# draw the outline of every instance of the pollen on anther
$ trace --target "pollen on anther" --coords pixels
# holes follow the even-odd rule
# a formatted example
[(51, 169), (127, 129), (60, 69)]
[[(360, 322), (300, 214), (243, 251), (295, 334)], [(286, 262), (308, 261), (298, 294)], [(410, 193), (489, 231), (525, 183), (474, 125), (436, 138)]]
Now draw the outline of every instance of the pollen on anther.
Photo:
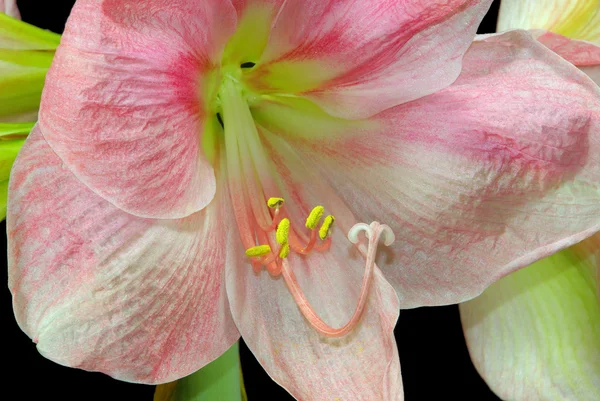
[(283, 259), (284, 258), (285, 258), (289, 255), (290, 251), (290, 245), (287, 243), (286, 243), (282, 245), (282, 246), (279, 253), (279, 257)]
[(269, 245), (260, 245), (258, 246), (252, 247), (246, 250), (245, 252), (247, 256), (252, 257), (257, 257), (264, 256), (270, 253), (271, 249)]
[(325, 240), (329, 235), (330, 233), (335, 220), (334, 216), (330, 215), (328, 215), (325, 219), (323, 224), (322, 225), (319, 230), (319, 237), (321, 240)]
[(324, 212), (324, 207), (322, 206), (317, 206), (312, 209), (312, 210), (306, 220), (306, 227), (312, 230), (316, 228), (316, 227), (319, 223)]
[(287, 244), (288, 240), (289, 233), (290, 227), (290, 223), (289, 219), (285, 218), (279, 222), (279, 223), (277, 227), (276, 234), (276, 239), (277, 243), (282, 245)]
[(273, 197), (268, 199), (267, 204), (269, 208), (277, 208), (281, 207), (284, 203), (284, 199), (282, 198), (277, 198)]

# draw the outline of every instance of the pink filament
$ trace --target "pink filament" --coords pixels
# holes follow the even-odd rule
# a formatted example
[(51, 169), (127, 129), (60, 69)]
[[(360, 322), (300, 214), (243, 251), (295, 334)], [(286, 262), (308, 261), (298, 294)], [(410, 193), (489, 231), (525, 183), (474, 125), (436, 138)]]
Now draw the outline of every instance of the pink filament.
[(292, 250), (297, 253), (306, 255), (312, 250), (315, 245), (317, 238), (317, 230), (312, 230), (310, 238), (308, 242), (305, 246), (302, 246), (299, 239), (297, 237), (294, 231), (294, 235), (290, 235), (289, 242), (290, 246)]
[(385, 226), (383, 226), (376, 222), (371, 224), (372, 231), (370, 235), (368, 248), (366, 254), (366, 261), (365, 270), (362, 282), (361, 290), (356, 308), (351, 318), (345, 325), (340, 328), (334, 328), (328, 325), (319, 317), (310, 304), (299, 285), (295, 275), (291, 269), (287, 260), (282, 259), (282, 275), (291, 293), (301, 312), (316, 331), (328, 337), (341, 337), (352, 331), (360, 321), (368, 298), (368, 294), (373, 275), (376, 254), (379, 240)]

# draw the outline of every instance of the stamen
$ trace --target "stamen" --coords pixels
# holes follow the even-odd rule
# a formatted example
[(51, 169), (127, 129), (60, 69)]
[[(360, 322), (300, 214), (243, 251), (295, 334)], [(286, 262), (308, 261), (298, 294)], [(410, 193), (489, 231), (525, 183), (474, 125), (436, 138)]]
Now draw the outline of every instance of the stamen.
[(250, 248), (245, 251), (246, 255), (250, 257), (259, 257), (264, 256), (270, 253), (271, 249), (269, 245), (259, 245)]
[(289, 232), (290, 228), (290, 223), (289, 219), (285, 218), (280, 221), (278, 227), (277, 225), (276, 237), (277, 244), (284, 245), (288, 243)]
[(319, 239), (324, 240), (330, 235), (331, 229), (335, 221), (335, 220), (334, 216), (330, 215), (328, 215), (325, 219), (323, 224), (319, 230)]
[(284, 258), (285, 258), (289, 255), (290, 251), (290, 245), (287, 243), (286, 243), (282, 245), (279, 253), (279, 257), (283, 259)]
[(312, 209), (312, 210), (306, 220), (306, 227), (312, 230), (314, 230), (319, 223), (324, 212), (324, 207), (322, 206), (317, 206)]
[(284, 203), (285, 202), (283, 198), (280, 198), (272, 197), (268, 199), (267, 204), (269, 208), (276, 209), (280, 208)]
[[(384, 236), (384, 244), (390, 246), (393, 242), (395, 237), (389, 226), (374, 222), (369, 225), (362, 223), (356, 225), (348, 232), (348, 237), (351, 242), (357, 244), (360, 251), (366, 258), (366, 264), (359, 299), (355, 310), (349, 321), (343, 327), (336, 329), (326, 324), (317, 314), (302, 291), (293, 272), (290, 267), (287, 259), (282, 259), (282, 273), (288, 287), (301, 312), (316, 331), (328, 337), (340, 337), (345, 335), (352, 331), (360, 321), (362, 315), (367, 301), (370, 284), (372, 280), (378, 243), (382, 233)], [(363, 245), (358, 243), (358, 232), (364, 231), (366, 236), (369, 240), (368, 248), (365, 250)]]

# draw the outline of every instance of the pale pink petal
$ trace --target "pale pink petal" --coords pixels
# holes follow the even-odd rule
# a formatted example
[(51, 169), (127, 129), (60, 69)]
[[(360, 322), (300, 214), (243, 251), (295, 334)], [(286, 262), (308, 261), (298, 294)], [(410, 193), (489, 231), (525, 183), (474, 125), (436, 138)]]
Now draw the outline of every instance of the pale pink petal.
[(12, 293), (16, 318), (20, 326), (36, 343), (41, 354), (58, 363), (87, 370), (103, 372), (121, 380), (145, 383), (159, 383), (171, 381), (191, 373), (217, 357), (239, 338), (239, 334), (231, 318), (224, 285), (225, 241), (226, 227), (220, 223), (227, 211), (228, 195), (220, 192), (205, 210), (181, 220), (155, 220), (139, 218), (124, 212), (95, 194), (77, 180), (46, 143), (38, 127), (29, 137), (14, 166), (10, 182), (7, 224), (8, 244), (9, 287)]
[(391, 109), (369, 120), (352, 122), (339, 121), (304, 107), (301, 112), (276, 103), (257, 104), (252, 112), (263, 127), (284, 136), (306, 163), (315, 167), (337, 192), (359, 221), (381, 221), (391, 226), (398, 238), (387, 256), (378, 261), (378, 265), (397, 290), (402, 308), (459, 302), (476, 296), (487, 286), (504, 275), (583, 239), (600, 229), (600, 90), (591, 81), (570, 64), (538, 43), (525, 32), (513, 32), (474, 43), (465, 56), (462, 74), (452, 86), (431, 96)]
[[(460, 305), (461, 318), (471, 357), (478, 371), (490, 387), (501, 399), (520, 401), (594, 401), (598, 399), (600, 384), (600, 304), (596, 294), (596, 284), (587, 273), (596, 269), (593, 254), (578, 254), (574, 246), (507, 276), (488, 288), (479, 297)], [(599, 256), (600, 248), (596, 239), (595, 253)]]
[[(370, 289), (368, 303), (359, 325), (348, 335), (335, 339), (324, 337), (315, 331), (301, 314), (282, 277), (272, 277), (265, 270), (255, 273), (247, 257), (241, 252), (231, 251), (232, 262), (227, 264), (227, 290), (234, 319), (246, 343), (270, 376), (299, 400), (338, 400), (342, 401), (369, 400), (402, 401), (403, 395), (398, 352), (393, 332), (399, 314), (399, 302), (394, 290), (377, 267)], [(272, 171), (276, 176), (277, 188), (264, 186), (267, 196), (278, 194), (286, 199), (285, 210), (292, 222), (292, 229), (305, 232), (304, 221), (311, 207), (322, 201), (328, 212), (336, 210), (336, 220), (330, 250), (322, 252), (315, 251), (304, 257), (292, 253), (288, 259), (302, 289), (318, 314), (328, 324), (336, 328), (343, 326), (354, 312), (361, 287), (365, 262), (355, 246), (348, 241), (346, 234), (355, 221), (350, 213), (331, 192), (331, 188), (318, 179), (278, 137), (271, 135), (268, 146), (276, 147), (268, 151), (275, 157)], [(246, 207), (246, 216), (251, 214)]]
[[(367, 117), (392, 106), (430, 94), (451, 84), (460, 73), (462, 56), (472, 41), (476, 30), (492, 1), (486, 0), (409, 0), (405, 1), (373, 0), (358, 2), (351, 0), (333, 0), (313, 2), (302, 0), (239, 0), (233, 1), (241, 18), (252, 7), (273, 7), (270, 37), (260, 58), (257, 65), (249, 77), (257, 87), (283, 93), (296, 90), (303, 92), (332, 114), (350, 118)], [(290, 86), (273, 84), (284, 80), (295, 83)]]
[(120, 208), (140, 217), (180, 218), (204, 208), (214, 196), (215, 184), (213, 169), (204, 154), (201, 146), (206, 114), (214, 112), (207, 109), (214, 95), (210, 76), (219, 60), (223, 46), (235, 27), (235, 12), (228, 1), (155, 0), (142, 2), (135, 0), (91, 0), (75, 4), (53, 64), (48, 74), (40, 110), (40, 125), (49, 144), (74, 174), (95, 192)]
[(0, 13), (4, 13), (14, 18), (19, 19), (21, 18), (19, 10), (17, 4), (16, 0), (0, 0)]
[[(361, 322), (353, 333), (338, 339), (329, 339), (318, 334), (304, 319), (281, 277), (274, 279), (267, 272), (255, 273), (245, 256), (239, 256), (240, 260), (228, 264), (227, 288), (234, 319), (246, 343), (270, 376), (299, 400), (337, 399), (341, 401), (364, 400), (399, 401), (403, 399), (399, 359), (393, 332), (399, 312), (399, 304), (393, 288), (377, 270), (370, 292), (370, 299)], [(297, 256), (292, 256), (291, 264), (300, 284), (320, 316), (329, 324), (335, 327), (343, 326), (354, 311), (362, 277), (363, 260), (361, 256), (352, 253), (352, 246), (341, 231), (337, 230), (333, 240), (333, 248), (328, 253), (311, 255), (304, 260)]]
[(538, 31), (533, 33), (537, 40), (579, 68), (589, 76), (600, 86), (600, 47), (592, 43), (568, 38), (551, 32)]
[(533, 31), (532, 33), (537, 40), (556, 53), (578, 67), (600, 65), (600, 47), (592, 43), (580, 40), (572, 39), (552, 32), (540, 31)]

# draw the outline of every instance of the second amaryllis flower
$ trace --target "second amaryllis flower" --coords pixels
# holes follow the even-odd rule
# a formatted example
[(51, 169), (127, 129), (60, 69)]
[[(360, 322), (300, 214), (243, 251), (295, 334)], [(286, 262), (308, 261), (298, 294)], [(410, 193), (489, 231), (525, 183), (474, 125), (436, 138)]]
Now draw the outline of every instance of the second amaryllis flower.
[(490, 1), (200, 1), (81, 0), (76, 4), (51, 69), (42, 101), (39, 123), (16, 162), (11, 179), (8, 219), (10, 282), (18, 324), (37, 342), (40, 352), (59, 363), (103, 372), (127, 381), (162, 383), (190, 374), (221, 354), (241, 335), (270, 375), (298, 399), (397, 400), (402, 398), (400, 367), (393, 332), (399, 308), (452, 303), (472, 298), (497, 278), (591, 235), (600, 228), (599, 149), (600, 92), (584, 75), (521, 31), (470, 43)]

